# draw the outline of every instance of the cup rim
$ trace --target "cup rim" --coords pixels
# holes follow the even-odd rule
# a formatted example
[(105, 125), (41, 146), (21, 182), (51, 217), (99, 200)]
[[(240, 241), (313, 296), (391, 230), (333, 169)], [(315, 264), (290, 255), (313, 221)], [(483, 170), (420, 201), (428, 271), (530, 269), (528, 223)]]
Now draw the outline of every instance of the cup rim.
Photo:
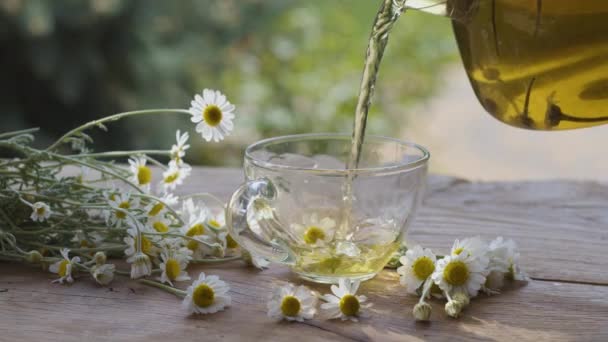
[(422, 153), (422, 156), (413, 161), (405, 162), (389, 166), (379, 167), (372, 167), (348, 169), (334, 169), (312, 168), (300, 167), (274, 163), (257, 159), (252, 155), (252, 151), (264, 145), (275, 144), (302, 140), (339, 139), (351, 139), (351, 135), (344, 133), (307, 133), (305, 134), (298, 134), (281, 136), (264, 139), (256, 142), (248, 146), (245, 151), (245, 159), (257, 167), (273, 170), (305, 171), (311, 173), (321, 173), (324, 175), (345, 175), (367, 173), (378, 173), (406, 171), (420, 167), (426, 164), (430, 157), (430, 152), (424, 147), (418, 144), (384, 136), (374, 135), (366, 135), (366, 142), (370, 139), (398, 144), (416, 149)]

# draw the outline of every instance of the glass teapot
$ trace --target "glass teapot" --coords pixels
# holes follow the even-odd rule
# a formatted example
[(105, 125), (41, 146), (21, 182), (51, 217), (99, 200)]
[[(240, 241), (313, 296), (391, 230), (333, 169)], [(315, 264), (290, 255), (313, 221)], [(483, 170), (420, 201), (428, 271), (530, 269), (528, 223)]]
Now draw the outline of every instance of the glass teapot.
[(554, 130), (580, 128), (608, 123), (608, 0), (406, 0), (406, 7), (444, 16), (450, 17), (462, 60), (472, 86), (479, 101), (488, 113), (506, 124), (533, 130)]

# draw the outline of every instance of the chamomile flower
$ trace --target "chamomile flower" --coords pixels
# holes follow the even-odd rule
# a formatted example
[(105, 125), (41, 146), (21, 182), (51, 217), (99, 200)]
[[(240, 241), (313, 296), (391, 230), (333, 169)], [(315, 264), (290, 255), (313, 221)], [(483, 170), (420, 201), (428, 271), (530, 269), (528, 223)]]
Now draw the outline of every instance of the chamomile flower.
[(224, 139), (225, 136), (228, 136), (233, 129), (233, 123), (235, 106), (229, 102), (221, 92), (214, 90), (204, 89), (201, 95), (196, 94), (189, 110), (192, 115), (191, 120), (193, 123), (197, 123), (196, 129), (206, 141), (211, 141), (218, 142)]
[(187, 225), (183, 226), (181, 229), (181, 233), (187, 237), (192, 238), (186, 240), (185, 244), (188, 249), (192, 251), (195, 258), (199, 258), (213, 253), (214, 249), (211, 245), (217, 242), (217, 238), (215, 232), (205, 226), (206, 217), (204, 211), (199, 211), (199, 216), (191, 216)]
[(38, 201), (32, 205), (31, 204), (32, 210), (32, 212), (30, 216), (30, 219), (35, 222), (42, 222), (46, 220), (51, 216), (52, 212), (50, 208), (46, 203)]
[(191, 258), (192, 252), (188, 249), (183, 247), (179, 249), (174, 249), (166, 248), (161, 253), (161, 261), (160, 268), (162, 272), (161, 277), (157, 279), (163, 283), (168, 283), (173, 287), (173, 281), (179, 281), (190, 280), (190, 278), (185, 270)]
[(313, 247), (317, 247), (325, 245), (333, 239), (334, 232), (336, 225), (335, 221), (330, 218), (326, 217), (319, 220), (317, 214), (315, 212), (309, 216), (304, 217), (303, 224), (292, 224), (291, 227), (298, 237), (307, 245)]
[(218, 235), (217, 233), (217, 238), (222, 246), (223, 249), (234, 249), (238, 247), (239, 246), (236, 240), (226, 231), (221, 231)]
[(289, 321), (297, 321), (301, 322), (306, 319), (312, 319), (316, 312), (317, 297), (306, 287), (301, 285), (297, 287), (290, 283), (276, 289), (271, 295), (267, 304), (268, 312), (269, 317), (278, 321), (279, 320), (285, 319)]
[(93, 278), (101, 285), (108, 285), (114, 279), (115, 265), (111, 264), (104, 264), (100, 265), (96, 265), (91, 268), (90, 272)]
[(334, 285), (330, 286), (333, 294), (326, 294), (321, 297), (326, 303), (322, 303), (320, 307), (328, 319), (340, 318), (342, 320), (349, 320), (357, 322), (359, 317), (362, 315), (362, 309), (368, 308), (373, 305), (370, 303), (363, 304), (367, 301), (367, 297), (363, 295), (357, 296), (356, 293), (359, 287), (360, 283), (359, 281), (352, 281), (348, 279), (342, 278), (339, 281), (339, 286)]
[(131, 263), (131, 274), (130, 272), (131, 279), (137, 279), (142, 277), (151, 275), (152, 271), (152, 264), (150, 258), (145, 254), (141, 252), (138, 252), (128, 259), (126, 261)]
[[(140, 230), (141, 234), (141, 248), (140, 252), (150, 257), (154, 257), (158, 256), (159, 248), (155, 244), (156, 240), (158, 240), (158, 236), (146, 236), (145, 233), (155, 233), (156, 231), (151, 229), (149, 226), (141, 226)], [(127, 244), (127, 248), (124, 252), (128, 262), (132, 262), (133, 258), (137, 255), (138, 251), (138, 244), (139, 240), (137, 228), (133, 224), (127, 231), (128, 235), (122, 240)]]
[(176, 144), (172, 145), (171, 151), (170, 153), (171, 159), (176, 160), (181, 160), (185, 156), (186, 150), (191, 147), (187, 143), (189, 136), (188, 131), (181, 134), (180, 130), (176, 130)]
[(191, 168), (188, 164), (184, 163), (179, 163), (172, 159), (169, 164), (169, 168), (163, 172), (162, 179), (159, 184), (159, 191), (166, 193), (174, 190), (178, 186), (182, 184), (185, 179), (189, 176), (191, 172)]
[(451, 255), (459, 255), (463, 253), (467, 256), (470, 256), (481, 259), (481, 262), (487, 264), (488, 262), (488, 245), (478, 236), (474, 237), (468, 238), (461, 240), (455, 240), (451, 250)]
[(505, 240), (501, 237), (497, 237), (496, 239), (490, 242), (489, 247), (490, 263), (488, 268), (495, 270), (504, 271), (505, 266), (507, 270), (505, 272), (509, 278), (521, 281), (527, 281), (530, 279), (526, 274), (519, 266), (520, 255), (516, 242), (510, 239)]
[(220, 311), (231, 304), (231, 298), (228, 293), (229, 291), (229, 286), (217, 276), (213, 275), (206, 276), (202, 271), (198, 279), (193, 282), (191, 286), (187, 288), (187, 294), (182, 303), (182, 308), (191, 314), (193, 313), (202, 314), (208, 314)]
[(147, 225), (154, 230), (159, 233), (168, 233), (170, 229), (170, 224), (171, 224), (169, 220), (161, 216), (154, 216), (156, 217), (149, 218), (147, 222)]
[(399, 267), (397, 271), (401, 276), (401, 284), (407, 286), (407, 293), (415, 294), (420, 287), (435, 270), (436, 257), (432, 251), (417, 245), (407, 251), (405, 255), (400, 258), (400, 261), (403, 266)]
[(72, 272), (75, 264), (80, 262), (80, 257), (74, 257), (71, 259), (69, 259), (69, 249), (64, 248), (60, 250), (63, 259), (56, 262), (49, 267), (50, 272), (58, 274), (60, 278), (53, 281), (53, 283), (58, 282), (62, 284), (65, 282), (69, 283), (73, 282)]
[(447, 256), (437, 261), (435, 270), (431, 277), (441, 290), (449, 294), (452, 293), (461, 292), (471, 297), (476, 296), (479, 290), (486, 280), (485, 273), (487, 265), (487, 258), (477, 258), (467, 253), (459, 253), (461, 254)]
[(482, 291), (488, 294), (497, 294), (502, 287), (503, 287), (505, 278), (509, 278), (519, 280), (528, 280), (527, 275), (518, 267), (517, 263), (520, 256), (514, 241), (510, 239), (506, 240), (501, 237), (497, 237), (496, 239), (490, 242), (488, 249), (489, 262), (488, 267), (488, 272), (485, 283), (482, 287)]
[(171, 206), (171, 207), (175, 206), (178, 202), (178, 197), (170, 193), (167, 193), (161, 197), (159, 201), (153, 200), (148, 203), (144, 209), (147, 217), (150, 218), (162, 216), (168, 211), (167, 206)]
[(123, 211), (130, 211), (138, 208), (140, 202), (138, 197), (131, 198), (130, 193), (123, 193), (121, 194), (110, 194), (108, 198), (108, 205), (113, 208), (118, 208), (123, 210), (118, 210), (114, 209), (106, 212), (106, 221), (111, 225), (120, 227), (123, 223), (127, 221), (128, 215)]
[(182, 207), (180, 213), (182, 217), (185, 221), (190, 221), (194, 218), (198, 219), (202, 215), (205, 220), (208, 214), (205, 208), (195, 205), (192, 198), (188, 198), (182, 201)]
[(152, 172), (150, 168), (146, 164), (147, 160), (145, 156), (139, 156), (134, 158), (130, 158), (128, 161), (130, 165), (131, 176), (129, 180), (138, 185), (144, 192), (149, 192), (152, 179)]
[(225, 211), (223, 207), (222, 208), (214, 210), (210, 209), (207, 210), (207, 215), (206, 224), (212, 228), (216, 230), (220, 230), (225, 228)]

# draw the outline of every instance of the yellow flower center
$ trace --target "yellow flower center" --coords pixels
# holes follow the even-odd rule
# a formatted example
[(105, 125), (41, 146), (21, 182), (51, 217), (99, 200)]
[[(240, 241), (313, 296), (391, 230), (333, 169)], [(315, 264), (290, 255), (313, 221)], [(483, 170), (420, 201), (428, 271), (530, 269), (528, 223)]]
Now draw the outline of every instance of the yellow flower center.
[(109, 197), (109, 199), (114, 201), (115, 199), (116, 201), (116, 194), (111, 194)]
[(168, 259), (165, 264), (165, 269), (167, 277), (171, 280), (175, 280), (179, 275), (181, 271), (180, 265), (178, 261), (174, 259)]
[(159, 202), (152, 207), (148, 213), (149, 216), (155, 216), (160, 213), (161, 210), (164, 209), (164, 204)]
[(194, 251), (198, 248), (199, 244), (199, 243), (193, 240), (189, 240), (187, 243), (187, 248), (192, 251)]
[(169, 229), (167, 225), (161, 221), (157, 221), (153, 223), (153, 227), (156, 231), (160, 233), (164, 233), (168, 232)]
[(208, 307), (213, 304), (214, 299), (215, 295), (212, 288), (206, 284), (200, 284), (194, 289), (192, 297), (195, 304), (199, 307), (204, 307), (202, 308)]
[(460, 255), (464, 250), (464, 248), (460, 247), (461, 248), (457, 248), (453, 253), (455, 255)]
[[(151, 241), (147, 238), (144, 236), (142, 236), (141, 245), (142, 252), (149, 255), (151, 251), (153, 246)], [(134, 244), (137, 245), (138, 239), (136, 236)]]
[(139, 166), (137, 176), (139, 184), (142, 185), (149, 184), (151, 181), (152, 177), (152, 173), (150, 168), (146, 166)]
[(282, 314), (285, 316), (293, 317), (296, 316), (300, 312), (301, 306), (300, 302), (296, 297), (292, 296), (285, 296), (282, 301), (280, 306)]
[(447, 283), (453, 286), (460, 286), (466, 283), (469, 277), (469, 271), (467, 266), (464, 262), (460, 261), (452, 261), (445, 267), (443, 272), (443, 276)]
[[(127, 201), (123, 201), (125, 202), (121, 202), (118, 206), (119, 208), (124, 209), (126, 210), (130, 208), (130, 203)], [(121, 211), (116, 211), (115, 216), (120, 219), (125, 219), (127, 215), (125, 212)]]
[(189, 228), (186, 234), (186, 236), (190, 237), (198, 235), (201, 235), (205, 233), (205, 229), (203, 225), (199, 223), (194, 225)]
[(37, 215), (41, 216), (44, 215), (45, 211), (45, 208), (43, 207), (39, 207), (35, 209), (37, 210), (36, 211)]
[(319, 240), (324, 240), (326, 236), (322, 228), (315, 226), (310, 226), (306, 231), (304, 235), (304, 241), (308, 244), (314, 244)]
[(67, 266), (69, 263), (69, 261), (67, 260), (62, 260), (59, 266), (58, 273), (59, 276), (61, 277), (65, 277), (67, 273)]
[(357, 314), (359, 312), (360, 306), (359, 300), (353, 295), (349, 294), (345, 294), (341, 299), (339, 304), (341, 312), (345, 315), (348, 316), (353, 316)]
[(226, 237), (226, 242), (227, 242), (226, 246), (229, 248), (236, 248), (238, 247), (238, 243), (228, 234)]
[(218, 229), (222, 227), (222, 226), (218, 221), (214, 219), (210, 219), (209, 221), (208, 219), (208, 224), (214, 228)]
[(179, 175), (179, 171), (176, 171), (166, 176), (163, 181), (165, 182), (163, 183), (169, 184), (174, 182), (178, 179)]
[(429, 257), (424, 256), (415, 260), (412, 266), (413, 272), (416, 277), (420, 280), (424, 280), (428, 278), (435, 270), (435, 266), (433, 262)]
[(221, 120), (222, 120), (223, 114), (220, 108), (215, 105), (208, 105), (204, 110), (202, 114), (204, 120), (209, 126), (214, 127), (220, 124)]

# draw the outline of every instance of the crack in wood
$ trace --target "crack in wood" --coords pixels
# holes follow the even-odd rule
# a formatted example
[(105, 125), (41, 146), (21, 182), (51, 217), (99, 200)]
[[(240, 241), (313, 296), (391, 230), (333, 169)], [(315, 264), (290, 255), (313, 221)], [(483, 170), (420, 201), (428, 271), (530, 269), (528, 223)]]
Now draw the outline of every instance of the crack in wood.
[(608, 283), (595, 282), (591, 281), (580, 281), (572, 280), (556, 279), (550, 278), (534, 277), (530, 277), (533, 281), (550, 282), (561, 283), (579, 285), (586, 285), (599, 286), (608, 287)]
[(316, 325), (309, 321), (304, 320), (306, 321), (301, 322), (301, 324), (312, 327), (314, 327), (323, 331), (328, 332), (347, 339), (350, 340), (360, 342), (365, 342), (370, 340), (368, 339), (362, 339), (356, 338), (352, 336), (347, 335), (340, 332), (331, 330), (332, 329), (325, 328), (319, 325)]

